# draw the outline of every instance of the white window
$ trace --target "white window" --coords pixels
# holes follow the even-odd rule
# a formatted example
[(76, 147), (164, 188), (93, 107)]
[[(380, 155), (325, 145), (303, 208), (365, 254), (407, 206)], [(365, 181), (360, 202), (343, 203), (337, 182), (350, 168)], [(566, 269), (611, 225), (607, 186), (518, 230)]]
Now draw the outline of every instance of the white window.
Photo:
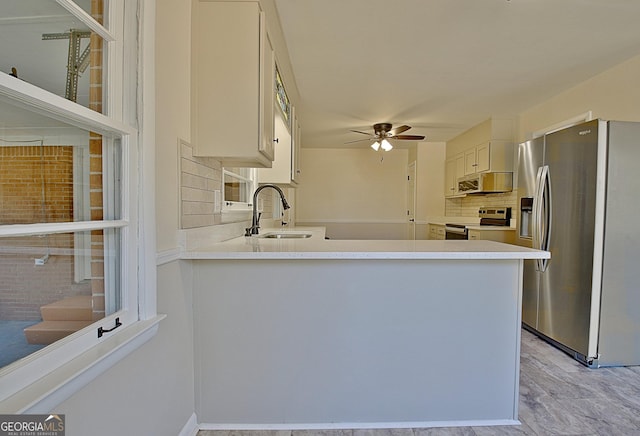
[[(146, 240), (139, 216), (143, 197), (141, 149), (148, 147), (139, 127), (139, 51), (140, 17), (148, 16), (140, 9), (147, 0), (112, 0), (101, 2), (54, 0), (47, 2), (0, 2), (0, 148), (0, 302), (0, 329), (5, 321), (34, 321), (24, 332), (39, 349), (0, 367), (0, 407), (14, 413), (48, 411), (88, 381), (90, 376), (104, 369), (153, 333), (157, 320), (152, 266), (140, 260), (155, 255), (152, 240)], [(31, 328), (51, 321), (54, 327)], [(92, 10), (90, 5), (104, 5), (104, 10)], [(67, 332), (58, 337), (61, 327)]]
[(237, 168), (224, 167), (222, 173), (223, 195), (222, 218), (222, 222), (229, 222), (240, 221), (250, 219), (253, 206), (253, 194), (257, 187), (257, 172), (255, 168)]

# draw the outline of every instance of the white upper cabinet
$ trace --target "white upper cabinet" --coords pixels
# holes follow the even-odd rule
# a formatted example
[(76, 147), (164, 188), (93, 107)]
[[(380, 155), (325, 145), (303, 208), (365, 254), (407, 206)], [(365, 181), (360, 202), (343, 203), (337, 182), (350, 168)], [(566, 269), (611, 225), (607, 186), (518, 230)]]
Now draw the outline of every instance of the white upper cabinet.
[(464, 151), (464, 175), (471, 174), (477, 172), (477, 166), (478, 168), (477, 159), (477, 153), (476, 146)]
[(259, 183), (273, 183), (283, 185), (294, 185), (292, 169), (292, 162), (294, 158), (294, 138), (292, 134), (292, 126), (289, 126), (281, 110), (275, 107), (275, 158), (271, 168), (258, 168), (258, 179)]
[(260, 183), (272, 183), (293, 186), (297, 185), (299, 169), (300, 128), (296, 109), (291, 104), (283, 81), (276, 66), (274, 86), (275, 90), (274, 119), (274, 134), (275, 158), (271, 168), (258, 168), (258, 178)]
[(500, 141), (495, 140), (484, 142), (468, 149), (464, 153), (464, 174), (467, 175), (475, 173), (491, 171), (513, 171), (513, 154), (514, 146), (511, 141)]
[(231, 1), (209, 2), (193, 2), (192, 23), (192, 136), (196, 155), (212, 157), (221, 160), (223, 166), (271, 167), (274, 156), (274, 77), (275, 63), (273, 47), (266, 28), (265, 16), (258, 2), (239, 2)]
[(461, 195), (458, 191), (457, 179), (465, 175), (465, 153), (460, 153), (455, 156), (446, 160), (445, 165), (445, 186), (444, 197), (453, 197)]
[[(271, 161), (275, 160), (275, 136), (274, 117), (275, 113), (274, 106), (274, 98), (275, 88), (274, 84), (275, 78), (275, 61), (274, 50), (269, 35), (265, 31), (261, 38), (261, 52), (263, 61), (261, 67), (261, 86), (260, 99), (261, 97), (260, 126), (261, 140), (259, 150), (265, 157)], [(264, 13), (261, 13), (261, 28), (265, 28)]]
[(301, 172), (300, 165), (301, 132), (301, 129), (298, 117), (297, 111), (293, 107), (293, 119), (292, 117), (293, 135), (292, 155), (291, 162), (291, 181), (297, 184), (299, 181), (299, 177)]
[(513, 120), (490, 119), (475, 126), (447, 143), (447, 152), (448, 160), (461, 155), (463, 156), (463, 172), (460, 176), (489, 171), (508, 172), (514, 171), (513, 162), (515, 146), (513, 140)]

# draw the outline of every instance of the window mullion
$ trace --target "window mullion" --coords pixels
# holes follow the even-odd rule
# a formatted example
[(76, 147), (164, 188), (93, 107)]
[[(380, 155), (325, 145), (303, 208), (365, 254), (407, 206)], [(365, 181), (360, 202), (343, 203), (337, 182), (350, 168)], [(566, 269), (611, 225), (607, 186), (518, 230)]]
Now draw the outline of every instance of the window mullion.
[(116, 40), (115, 36), (99, 23), (72, 0), (55, 0), (59, 4), (75, 17), (81, 21), (102, 38), (106, 41), (112, 41)]
[(74, 222), (52, 223), (20, 224), (16, 224), (0, 226), (0, 237), (31, 236), (36, 235), (77, 232), (84, 231), (99, 230), (115, 228), (122, 228), (129, 225), (128, 220), (113, 220), (111, 221), (86, 221)]
[(24, 81), (18, 80), (8, 75), (0, 74), (0, 96), (7, 96), (10, 100), (23, 105), (33, 111), (46, 116), (50, 116), (82, 129), (102, 134), (136, 134), (134, 129), (119, 121), (77, 104), (43, 89)]

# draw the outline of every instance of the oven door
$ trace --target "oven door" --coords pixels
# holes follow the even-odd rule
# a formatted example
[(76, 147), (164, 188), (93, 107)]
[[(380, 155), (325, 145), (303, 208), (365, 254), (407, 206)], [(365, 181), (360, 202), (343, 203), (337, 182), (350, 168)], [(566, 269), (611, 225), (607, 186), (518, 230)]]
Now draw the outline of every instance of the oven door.
[(445, 224), (445, 240), (468, 240), (468, 234), (466, 226), (460, 225), (453, 225)]

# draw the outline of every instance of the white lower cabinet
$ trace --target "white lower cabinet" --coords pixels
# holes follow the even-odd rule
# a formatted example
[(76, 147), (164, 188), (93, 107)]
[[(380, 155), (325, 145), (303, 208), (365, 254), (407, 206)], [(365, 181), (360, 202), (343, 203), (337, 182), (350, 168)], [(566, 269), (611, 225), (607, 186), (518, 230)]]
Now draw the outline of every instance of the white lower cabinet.
[(509, 243), (514, 243), (515, 235), (515, 230), (502, 230), (498, 229), (486, 230), (480, 230), (468, 229), (468, 240), (489, 240), (498, 242)]
[(444, 240), (445, 238), (445, 229), (444, 225), (436, 224), (429, 224), (429, 230), (428, 239), (433, 240)]

